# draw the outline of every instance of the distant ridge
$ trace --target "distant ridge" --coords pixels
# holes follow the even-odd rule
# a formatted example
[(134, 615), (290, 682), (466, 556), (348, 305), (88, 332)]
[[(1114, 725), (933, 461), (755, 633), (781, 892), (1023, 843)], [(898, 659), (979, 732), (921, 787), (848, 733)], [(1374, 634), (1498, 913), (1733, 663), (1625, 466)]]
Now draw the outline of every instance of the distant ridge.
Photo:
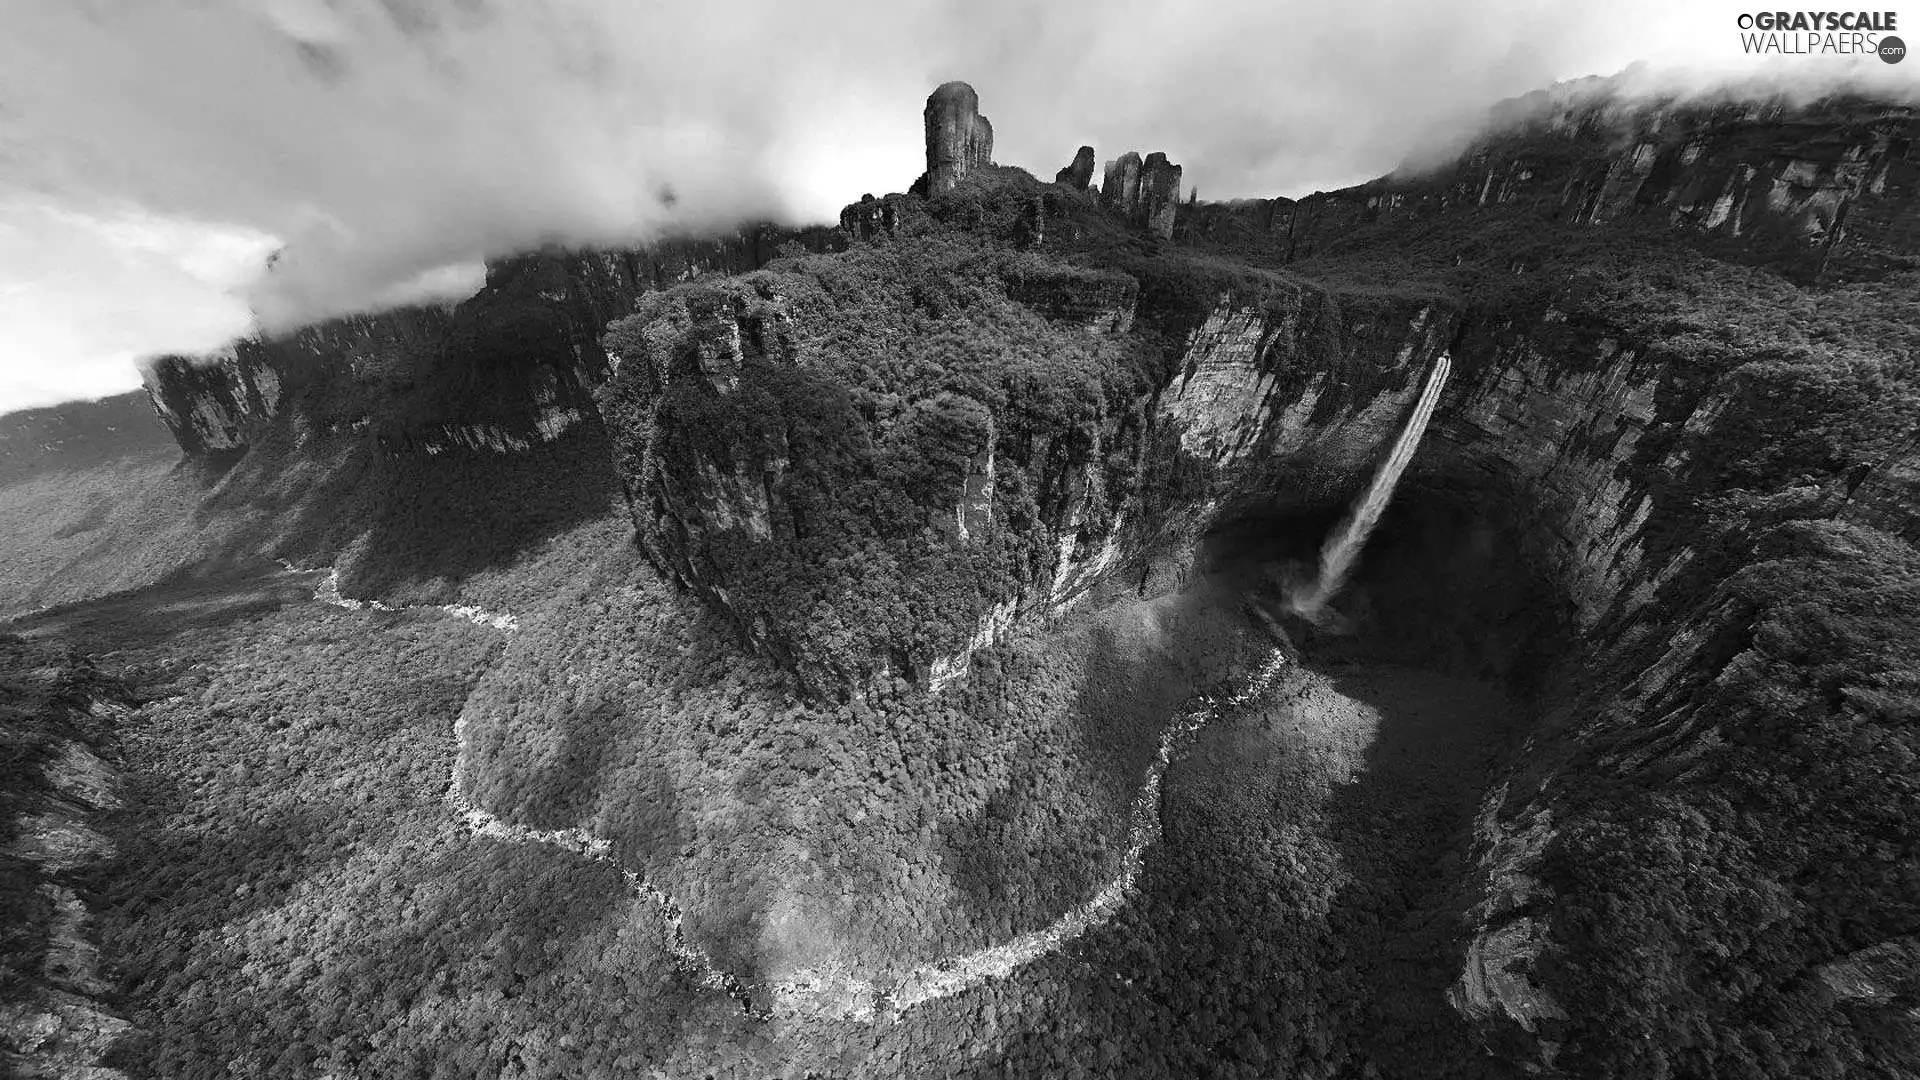
[(165, 426), (160, 422), (144, 389), (95, 400), (70, 402), (0, 414), (0, 486), (10, 485), (46, 471), (90, 467), (114, 460), (178, 455), (178, 448)]

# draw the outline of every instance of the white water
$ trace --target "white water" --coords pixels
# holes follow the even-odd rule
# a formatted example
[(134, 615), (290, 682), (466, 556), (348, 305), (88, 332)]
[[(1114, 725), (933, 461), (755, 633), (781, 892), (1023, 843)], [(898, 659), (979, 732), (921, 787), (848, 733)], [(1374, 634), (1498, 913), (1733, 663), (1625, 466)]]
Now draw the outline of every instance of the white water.
[[(685, 933), (681, 908), (671, 897), (614, 858), (611, 842), (579, 828), (540, 830), (508, 822), (472, 804), (463, 791), (459, 753), (467, 718), (457, 717), (454, 728), (456, 754), (445, 797), (469, 833), (510, 842), (548, 844), (616, 867), (633, 893), (659, 911), (677, 967), (696, 987), (730, 994), (753, 1016), (764, 1019), (777, 1015), (859, 1020), (896, 1019), (909, 1009), (966, 991), (1044, 958), (1110, 920), (1134, 888), (1148, 849), (1160, 838), (1160, 786), (1175, 750), (1186, 738), (1229, 710), (1245, 707), (1266, 691), (1288, 663), (1285, 655), (1275, 649), (1240, 691), (1220, 700), (1207, 697), (1167, 726), (1129, 812), (1129, 842), (1116, 876), (1091, 898), (1066, 911), (1046, 926), (1002, 943), (929, 961), (884, 984), (855, 974), (803, 971), (768, 987), (748, 983), (719, 965)], [(338, 570), (331, 570), (314, 592), (314, 600), (350, 610), (404, 611), (408, 608), (347, 598), (339, 593)], [(514, 616), (445, 604), (432, 609), (510, 633), (519, 627)], [(302, 570), (282, 560), (289, 572), (316, 573)]]
[(1451, 358), (1444, 354), (1436, 360), (1414, 408), (1386, 459), (1378, 466), (1362, 498), (1322, 547), (1318, 578), (1309, 586), (1296, 591), (1289, 597), (1289, 608), (1308, 619), (1318, 621), (1328, 602), (1344, 588), (1357, 557), (1393, 495), (1397, 483), (1416, 451), (1450, 373)]
[[(370, 610), (390, 612), (424, 608), (438, 611), (474, 623), (507, 632), (518, 630), (518, 617), (468, 605), (406, 605), (396, 607), (377, 600), (365, 601), (344, 597), (340, 591), (338, 568), (328, 568), (328, 575), (316, 588), (314, 595), (316, 601), (351, 610)], [(290, 561), (282, 559), (279, 563), (291, 573), (317, 573), (317, 570), (304, 570), (293, 565)]]

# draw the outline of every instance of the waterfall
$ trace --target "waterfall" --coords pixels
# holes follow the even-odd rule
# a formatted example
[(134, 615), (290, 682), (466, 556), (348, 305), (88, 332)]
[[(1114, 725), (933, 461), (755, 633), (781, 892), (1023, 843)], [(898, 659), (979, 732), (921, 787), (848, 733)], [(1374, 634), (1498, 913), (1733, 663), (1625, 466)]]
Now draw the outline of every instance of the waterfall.
[(1317, 619), (1329, 601), (1343, 588), (1359, 553), (1392, 496), (1397, 483), (1417, 449), (1451, 370), (1450, 356), (1443, 355), (1436, 360), (1414, 408), (1386, 459), (1381, 462), (1359, 502), (1329, 537), (1322, 548), (1318, 578), (1310, 585), (1294, 591), (1288, 601), (1290, 609), (1309, 619)]

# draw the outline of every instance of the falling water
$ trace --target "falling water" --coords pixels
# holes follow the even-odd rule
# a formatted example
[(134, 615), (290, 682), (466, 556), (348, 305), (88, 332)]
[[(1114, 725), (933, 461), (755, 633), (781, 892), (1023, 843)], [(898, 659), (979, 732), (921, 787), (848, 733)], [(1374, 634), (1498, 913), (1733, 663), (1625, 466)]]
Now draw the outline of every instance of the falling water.
[(1307, 618), (1317, 620), (1326, 605), (1343, 587), (1359, 553), (1392, 496), (1398, 480), (1417, 449), (1450, 372), (1451, 358), (1444, 354), (1436, 360), (1412, 412), (1386, 459), (1379, 466), (1362, 498), (1322, 547), (1319, 576), (1312, 584), (1295, 591), (1289, 598), (1289, 608)]

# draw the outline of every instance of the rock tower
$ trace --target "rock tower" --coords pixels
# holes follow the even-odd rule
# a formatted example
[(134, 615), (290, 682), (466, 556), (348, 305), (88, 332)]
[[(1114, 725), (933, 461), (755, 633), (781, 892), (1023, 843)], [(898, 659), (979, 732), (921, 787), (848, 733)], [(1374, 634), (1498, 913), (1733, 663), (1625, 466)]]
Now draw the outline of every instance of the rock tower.
[(943, 84), (929, 96), (924, 112), (929, 194), (951, 190), (960, 179), (975, 169), (992, 164), (993, 130), (987, 118), (979, 113), (977, 93), (968, 83), (956, 81)]
[(1170, 163), (1164, 152), (1153, 152), (1143, 160), (1137, 152), (1130, 151), (1106, 165), (1100, 195), (1101, 204), (1161, 238), (1171, 238), (1181, 193), (1181, 167)]

